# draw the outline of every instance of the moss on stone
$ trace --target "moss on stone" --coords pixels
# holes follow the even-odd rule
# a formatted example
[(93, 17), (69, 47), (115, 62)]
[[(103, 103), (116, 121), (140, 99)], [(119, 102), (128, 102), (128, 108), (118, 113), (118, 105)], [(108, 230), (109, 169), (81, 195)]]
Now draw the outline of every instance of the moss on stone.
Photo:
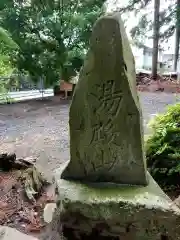
[[(100, 235), (105, 234), (105, 236), (123, 236), (129, 234), (133, 234), (133, 240), (162, 239), (159, 236), (165, 232), (174, 239), (180, 239), (180, 210), (159, 187), (149, 174), (147, 174), (149, 183), (147, 187), (121, 185), (105, 183), (93, 184), (74, 181), (69, 181), (61, 179), (61, 173), (66, 165), (66, 162), (62, 168), (56, 171), (55, 178), (59, 197), (58, 200), (58, 208), (60, 211), (60, 218), (63, 227), (75, 231), (91, 236), (93, 229), (100, 231)], [(99, 225), (103, 226), (101, 230), (99, 229)], [(131, 228), (127, 234), (127, 228)]]

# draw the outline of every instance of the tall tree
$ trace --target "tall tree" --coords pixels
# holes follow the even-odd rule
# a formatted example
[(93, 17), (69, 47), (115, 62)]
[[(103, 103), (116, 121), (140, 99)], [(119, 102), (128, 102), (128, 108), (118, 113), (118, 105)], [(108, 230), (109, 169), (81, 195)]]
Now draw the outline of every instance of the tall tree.
[(12, 72), (13, 68), (10, 59), (9, 55), (10, 51), (11, 51), (18, 48), (17, 44), (13, 41), (10, 35), (6, 30), (1, 27), (0, 28), (0, 76), (5, 76), (9, 75)]
[[(13, 41), (11, 37), (7, 31), (1, 27), (0, 28), (0, 76), (6, 76), (10, 74), (13, 70), (13, 69), (9, 56), (9, 52), (13, 50), (18, 48), (17, 44)], [(5, 96), (7, 91), (6, 84), (8, 83), (1, 80), (0, 83), (0, 87), (1, 101), (4, 96), (5, 93)]]
[(21, 71), (26, 71), (37, 81), (39, 77), (44, 78), (45, 82), (50, 85), (57, 81), (60, 78), (68, 81), (80, 68), (82, 64), (84, 55), (89, 43), (89, 38), (92, 28), (92, 26), (101, 13), (101, 8), (104, 0), (76, 0), (78, 1), (70, 0), (48, 0), (44, 1), (34, 0), (30, 1), (26, 0), (15, 0), (9, 0), (10, 2), (2, 12), (1, 17), (3, 26), (9, 30), (20, 47), (20, 50), (14, 53), (15, 59), (15, 63)]
[(176, 28), (175, 32), (176, 30), (175, 39), (175, 46), (174, 61), (174, 71), (177, 71), (177, 65), (179, 56), (179, 52), (180, 36), (180, 0), (177, 0), (176, 5)]
[[(170, 37), (174, 35), (176, 29), (176, 41), (175, 48), (174, 69), (178, 68), (177, 67), (177, 62), (179, 49), (179, 29), (180, 21), (179, 0), (175, 0), (171, 1), (167, 1), (167, 4), (163, 7), (159, 13), (159, 42), (164, 42), (168, 41)], [(148, 32), (153, 30), (155, 26), (154, 23), (149, 17), (150, 14), (145, 11), (146, 12), (142, 14), (138, 23), (133, 29), (132, 27), (131, 33), (133, 40), (139, 44), (140, 41), (141, 43), (141, 39), (144, 39), (144, 36), (147, 36)], [(147, 7), (148, 5), (146, 4), (152, 3), (152, 0), (133, 0), (129, 2), (129, 3), (126, 7), (121, 10), (124, 11), (132, 11), (139, 12), (140, 7), (143, 6), (143, 2)]]
[(155, 80), (157, 76), (157, 67), (158, 61), (159, 41), (160, 20), (160, 0), (154, 0), (154, 12), (153, 29), (153, 47), (152, 64), (152, 76)]

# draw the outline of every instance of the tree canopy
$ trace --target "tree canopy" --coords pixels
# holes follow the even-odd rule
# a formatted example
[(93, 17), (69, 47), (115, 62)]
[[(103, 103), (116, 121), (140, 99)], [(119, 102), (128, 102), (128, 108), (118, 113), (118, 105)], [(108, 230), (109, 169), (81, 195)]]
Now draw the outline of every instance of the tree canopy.
[(26, 71), (32, 76), (35, 81), (39, 81), (39, 77), (44, 78), (47, 85), (51, 85), (59, 79), (68, 80), (72, 76), (74, 76), (81, 66), (83, 61), (84, 55), (88, 47), (90, 34), (95, 21), (100, 15), (102, 10), (101, 10), (104, 0), (63, 0), (9, 0), (5, 1), (0, 4), (1, 15), (0, 24), (10, 32), (14, 41), (18, 44), (19, 49), (12, 52), (14, 63), (20, 71)]
[(9, 55), (10, 51), (11, 51), (18, 48), (18, 46), (12, 39), (10, 35), (4, 28), (0, 27), (0, 76), (2, 76), (10, 74), (12, 71), (13, 70)]

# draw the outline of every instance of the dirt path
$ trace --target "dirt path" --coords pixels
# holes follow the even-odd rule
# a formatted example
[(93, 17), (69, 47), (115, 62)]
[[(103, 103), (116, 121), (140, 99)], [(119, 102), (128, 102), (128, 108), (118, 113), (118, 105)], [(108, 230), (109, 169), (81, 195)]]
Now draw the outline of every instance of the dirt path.
[[(69, 102), (61, 102), (54, 98), (53, 100), (43, 101), (33, 101), (26, 103), (21, 103), (17, 104), (0, 106), (0, 151), (15, 152), (18, 157), (34, 156), (38, 158), (38, 164), (44, 171), (52, 170), (58, 167), (61, 162), (68, 160), (69, 156), (69, 147), (68, 124), (68, 118)], [(146, 124), (152, 116), (158, 112), (162, 112), (167, 105), (180, 101), (180, 97), (172, 94), (158, 93), (140, 93), (140, 98), (142, 106), (144, 119), (145, 133), (148, 132)]]

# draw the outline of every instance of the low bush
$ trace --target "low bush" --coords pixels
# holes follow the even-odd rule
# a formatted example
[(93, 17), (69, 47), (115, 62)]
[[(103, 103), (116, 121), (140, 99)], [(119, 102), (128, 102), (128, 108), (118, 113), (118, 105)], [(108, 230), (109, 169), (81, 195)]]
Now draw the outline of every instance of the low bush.
[(171, 190), (178, 191), (180, 190), (180, 130), (180, 104), (176, 104), (171, 106), (167, 108), (167, 111), (163, 114), (158, 115), (150, 122), (150, 126), (152, 130), (152, 134), (146, 142), (146, 150), (147, 164), (150, 172), (153, 177), (157, 182), (166, 192)]

